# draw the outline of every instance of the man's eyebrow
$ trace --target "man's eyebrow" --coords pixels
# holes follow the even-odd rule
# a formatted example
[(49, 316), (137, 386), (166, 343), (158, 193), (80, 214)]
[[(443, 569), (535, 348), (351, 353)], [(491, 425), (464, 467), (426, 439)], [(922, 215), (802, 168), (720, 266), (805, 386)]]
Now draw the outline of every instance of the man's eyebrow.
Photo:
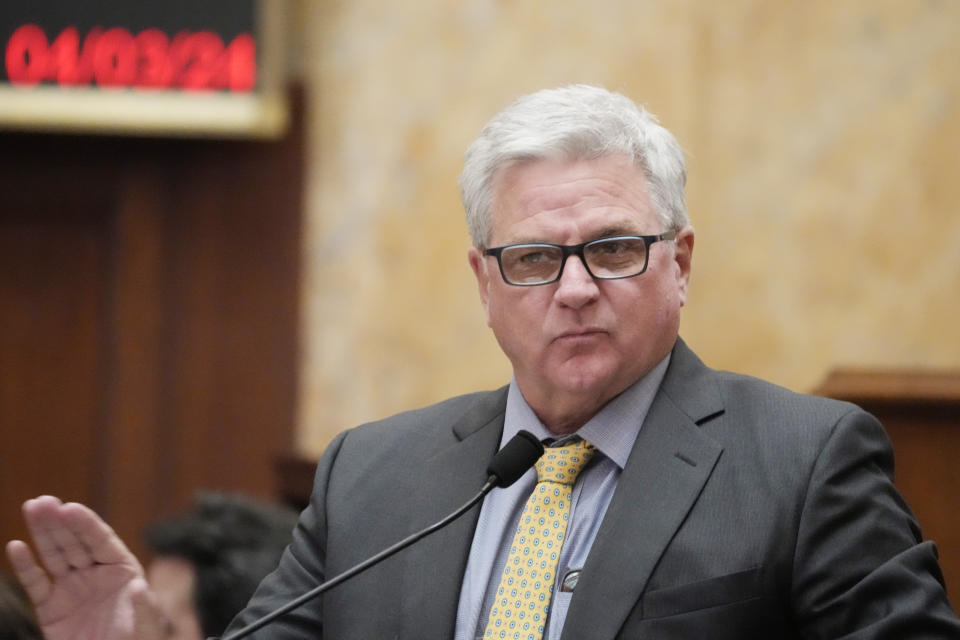
[(593, 234), (595, 238), (599, 239), (601, 238), (630, 235), (641, 235), (641, 232), (632, 226), (622, 225), (604, 227), (599, 233)]
[(548, 242), (539, 237), (527, 236), (524, 236), (512, 239), (500, 246), (526, 245), (527, 244), (554, 244), (549, 242)]
[[(627, 223), (623, 224), (615, 224), (603, 228), (598, 232), (590, 234), (588, 238), (583, 241), (587, 242), (605, 238), (621, 236), (630, 236), (641, 235), (644, 233), (632, 225)], [(525, 235), (510, 240), (502, 246), (506, 246), (522, 244), (557, 244), (546, 241), (541, 237), (537, 237)]]

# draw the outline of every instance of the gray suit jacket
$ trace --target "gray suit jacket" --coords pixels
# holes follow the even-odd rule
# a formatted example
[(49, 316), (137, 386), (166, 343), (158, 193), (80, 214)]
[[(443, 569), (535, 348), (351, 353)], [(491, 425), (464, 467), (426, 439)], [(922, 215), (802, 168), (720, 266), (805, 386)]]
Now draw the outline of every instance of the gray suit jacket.
[[(752, 378), (708, 369), (680, 340), (621, 478), (570, 603), (562, 640), (700, 638), (742, 640), (752, 638), (960, 638), (960, 626), (947, 601), (933, 543), (922, 541), (917, 523), (892, 484), (893, 455), (880, 423), (854, 405), (796, 394)], [(234, 630), (445, 515), (469, 499), (484, 482), (486, 464), (497, 449), (503, 426), (506, 388), (457, 398), (344, 432), (330, 446), (319, 463), (311, 505), (303, 512), (291, 546), (233, 626)], [(453, 635), (460, 587), (479, 509), (475, 509), (460, 520), (258, 632), (253, 638), (449, 640)]]

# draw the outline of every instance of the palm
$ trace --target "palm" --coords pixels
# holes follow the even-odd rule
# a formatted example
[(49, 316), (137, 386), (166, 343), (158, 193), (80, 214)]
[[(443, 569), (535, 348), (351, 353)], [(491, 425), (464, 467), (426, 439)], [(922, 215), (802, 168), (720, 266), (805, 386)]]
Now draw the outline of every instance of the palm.
[(68, 577), (56, 581), (54, 588), (47, 599), (36, 606), (37, 618), (48, 640), (71, 640), (133, 637), (133, 614), (132, 595), (141, 577), (129, 567), (118, 565), (98, 565), (83, 570), (73, 571)]
[(63, 504), (56, 498), (45, 496), (25, 503), (24, 512), (37, 554), (36, 558), (24, 542), (14, 541), (8, 545), (8, 555), (36, 610), (37, 618), (47, 640), (160, 640), (165, 634), (163, 617), (148, 590), (141, 565), (107, 524), (92, 511), (80, 504)]

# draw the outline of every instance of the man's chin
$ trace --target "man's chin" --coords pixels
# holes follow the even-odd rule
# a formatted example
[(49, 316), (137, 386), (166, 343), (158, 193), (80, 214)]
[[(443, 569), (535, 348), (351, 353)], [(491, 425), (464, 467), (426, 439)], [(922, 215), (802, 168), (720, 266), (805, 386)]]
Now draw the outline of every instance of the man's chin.
[(581, 395), (605, 396), (609, 393), (611, 388), (617, 386), (617, 369), (608, 362), (598, 361), (596, 357), (573, 357), (558, 365), (552, 372), (553, 385), (558, 391)]

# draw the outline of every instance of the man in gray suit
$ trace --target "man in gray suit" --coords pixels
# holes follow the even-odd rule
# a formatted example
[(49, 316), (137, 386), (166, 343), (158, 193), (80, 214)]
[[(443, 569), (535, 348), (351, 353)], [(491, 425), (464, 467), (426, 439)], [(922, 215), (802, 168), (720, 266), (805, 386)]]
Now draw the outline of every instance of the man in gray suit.
[[(652, 116), (619, 94), (579, 85), (525, 96), (492, 119), (468, 150), (461, 185), (473, 245), (468, 254), (488, 323), (514, 368), (508, 387), (464, 396), (342, 433), (320, 460), (311, 504), (300, 517), (292, 545), (232, 627), (240, 627), (455, 509), (480, 488), (490, 457), (521, 428), (558, 447), (588, 441), (593, 455), (570, 489), (571, 508), (547, 589), (545, 615), (531, 630), (501, 631), (491, 613), (508, 600), (499, 592), (523, 535), (524, 504), (538, 483), (534, 470), (511, 487), (490, 493), (480, 509), (263, 629), (254, 638), (408, 639), (545, 638), (552, 640), (611, 640), (615, 638), (960, 638), (960, 623), (948, 604), (933, 543), (922, 541), (916, 522), (891, 482), (893, 455), (880, 424), (853, 405), (799, 395), (758, 380), (708, 369), (678, 337), (680, 313), (686, 299), (695, 237), (684, 204), (685, 167), (678, 143)], [(142, 587), (138, 568), (109, 530), (90, 510), (46, 497), (24, 507), (41, 557), (38, 564), (22, 542), (10, 545), (10, 556), (35, 603), (50, 640), (60, 640), (53, 627), (69, 619), (75, 632), (97, 615), (118, 639), (139, 624), (140, 638), (152, 632), (150, 593)], [(106, 596), (70, 613), (65, 594), (71, 580)], [(89, 576), (105, 565), (119, 575), (108, 587)]]

